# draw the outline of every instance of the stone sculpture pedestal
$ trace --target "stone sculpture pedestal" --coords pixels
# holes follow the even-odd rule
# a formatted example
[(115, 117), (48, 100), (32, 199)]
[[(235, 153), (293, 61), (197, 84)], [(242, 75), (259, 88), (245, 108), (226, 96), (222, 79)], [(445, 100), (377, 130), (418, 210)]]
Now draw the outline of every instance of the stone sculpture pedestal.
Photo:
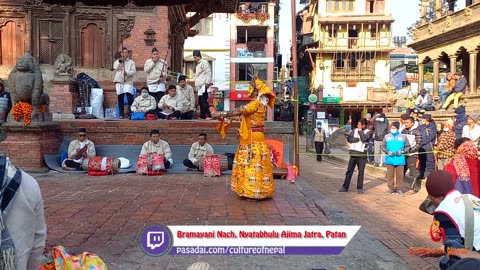
[[(50, 100), (50, 109), (53, 114), (53, 118), (56, 119), (60, 118), (63, 119), (75, 119), (74, 113), (76, 109), (79, 99), (79, 95), (77, 89), (77, 85), (76, 81), (69, 76), (55, 76), (54, 80), (51, 81), (52, 86), (52, 90), (49, 94)], [(61, 111), (61, 115), (57, 114), (58, 111)]]
[(43, 122), (33, 122), (28, 126), (23, 126), (23, 120), (20, 122), (12, 121), (8, 121), (1, 126), (0, 129), (6, 133), (6, 139), (0, 143), (0, 151), (8, 156), (14, 165), (24, 170), (34, 172), (43, 172), (47, 170), (44, 160), (44, 154), (56, 154), (60, 145), (59, 124), (53, 121)]

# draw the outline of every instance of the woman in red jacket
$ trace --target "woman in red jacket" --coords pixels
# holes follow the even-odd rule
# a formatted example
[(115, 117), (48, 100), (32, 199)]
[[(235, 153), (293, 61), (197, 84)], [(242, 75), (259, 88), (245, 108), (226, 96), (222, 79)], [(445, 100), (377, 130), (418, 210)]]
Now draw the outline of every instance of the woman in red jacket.
[(476, 196), (480, 196), (480, 160), (477, 159), (478, 151), (473, 142), (468, 138), (459, 138), (454, 143), (455, 154), (449, 164), (445, 165), (445, 170), (449, 171), (452, 175), (455, 182), (455, 188), (462, 193), (467, 194), (472, 194)]

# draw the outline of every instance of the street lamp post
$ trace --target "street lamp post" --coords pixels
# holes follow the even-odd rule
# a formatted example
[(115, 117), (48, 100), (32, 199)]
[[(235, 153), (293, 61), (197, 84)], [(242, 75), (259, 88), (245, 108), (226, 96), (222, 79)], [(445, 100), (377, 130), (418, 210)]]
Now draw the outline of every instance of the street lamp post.
[(292, 64), (293, 74), (292, 78), (293, 86), (293, 92), (292, 99), (294, 106), (294, 145), (295, 165), (300, 173), (299, 156), (299, 99), (298, 90), (297, 53), (297, 40), (296, 17), (296, 0), (291, 0), (291, 13), (292, 35)]

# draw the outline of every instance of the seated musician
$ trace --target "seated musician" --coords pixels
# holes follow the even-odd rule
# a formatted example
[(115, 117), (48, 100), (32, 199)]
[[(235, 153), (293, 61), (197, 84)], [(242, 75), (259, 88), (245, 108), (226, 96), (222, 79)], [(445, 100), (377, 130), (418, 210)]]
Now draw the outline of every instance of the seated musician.
[(82, 164), (84, 158), (88, 158), (95, 157), (96, 155), (95, 147), (94, 143), (87, 138), (86, 128), (79, 128), (78, 133), (78, 139), (74, 140), (69, 144), (68, 151), (68, 155), (67, 159), (63, 160), (62, 165), (63, 169), (72, 169), (81, 170)]
[(170, 85), (168, 89), (168, 95), (164, 95), (160, 100), (157, 107), (163, 111), (159, 115), (159, 119), (164, 119), (171, 120), (180, 119), (181, 117), (184, 106), (183, 96), (177, 94), (177, 89), (175, 85)]
[(154, 97), (149, 94), (147, 86), (144, 86), (141, 91), (141, 95), (135, 98), (134, 102), (133, 103), (130, 108), (132, 112), (143, 112), (146, 114), (155, 114), (157, 105)]
[(199, 158), (200, 158), (208, 154), (212, 154), (215, 152), (214, 151), (211, 145), (207, 143), (207, 134), (203, 133), (200, 133), (198, 138), (198, 142), (193, 143), (190, 149), (190, 151), (188, 155), (188, 159), (183, 160), (183, 165), (187, 167), (187, 171), (194, 171), (199, 169)]
[(152, 158), (159, 157), (163, 160), (164, 170), (170, 168), (173, 164), (172, 154), (171, 149), (169, 145), (166, 141), (160, 139), (160, 133), (158, 129), (153, 129), (150, 133), (150, 140), (143, 144), (141, 151), (139, 155), (139, 162), (137, 165), (138, 168), (139, 164), (143, 164), (141, 161), (145, 160), (146, 161), (145, 165), (149, 166), (148, 161), (150, 155)]

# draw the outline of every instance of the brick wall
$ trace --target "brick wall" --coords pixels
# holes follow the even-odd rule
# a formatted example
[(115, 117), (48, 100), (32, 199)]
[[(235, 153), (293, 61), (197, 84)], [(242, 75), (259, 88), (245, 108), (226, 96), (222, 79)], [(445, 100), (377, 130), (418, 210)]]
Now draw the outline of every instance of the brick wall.
[[(219, 145), (224, 145), (229, 144), (238, 145), (238, 140), (236, 137), (236, 133), (239, 127), (239, 122), (233, 122), (227, 134), (227, 138), (222, 139), (216, 129), (218, 121), (131, 121), (127, 120), (115, 121), (89, 120), (61, 120), (57, 122), (61, 125), (59, 130), (62, 137), (68, 137), (72, 138), (76, 136), (79, 127), (86, 127), (89, 137), (96, 145), (140, 145), (149, 140), (149, 133), (151, 129), (159, 129), (161, 138), (173, 145), (189, 145), (196, 141), (200, 132), (207, 133), (209, 143)], [(293, 124), (288, 122), (266, 122), (265, 133), (268, 139), (273, 139), (278, 140), (290, 145), (290, 152), (293, 153)]]
[(74, 113), (77, 107), (80, 103), (79, 98), (79, 94), (77, 90), (76, 84), (74, 81), (70, 82), (71, 81), (61, 82), (52, 82), (52, 88), (49, 94), (50, 100), (50, 108), (53, 114), (60, 110), (64, 113)]
[[(158, 49), (160, 57), (164, 59), (168, 48), (168, 31), (170, 27), (167, 14), (168, 14), (168, 6), (156, 6), (154, 10), (153, 14), (149, 14), (132, 12), (125, 12), (126, 15), (136, 16), (135, 24), (131, 32), (131, 36), (123, 41), (123, 46), (132, 51), (132, 60), (136, 63), (137, 69), (142, 69), (147, 59), (151, 58), (151, 49), (155, 47)], [(152, 29), (156, 32), (154, 46), (145, 46), (145, 36), (144, 32), (148, 29)], [(166, 60), (170, 63), (169, 59)]]
[(12, 163), (26, 170), (36, 170), (45, 166), (43, 154), (55, 154), (58, 150), (61, 136), (58, 133), (58, 125), (54, 122), (38, 124), (39, 125), (32, 124), (32, 126), (24, 127), (20, 124), (16, 123), (12, 124), (8, 123), (2, 126), (2, 130), (7, 133), (7, 138), (0, 143), (0, 152), (7, 154), (12, 161)]

